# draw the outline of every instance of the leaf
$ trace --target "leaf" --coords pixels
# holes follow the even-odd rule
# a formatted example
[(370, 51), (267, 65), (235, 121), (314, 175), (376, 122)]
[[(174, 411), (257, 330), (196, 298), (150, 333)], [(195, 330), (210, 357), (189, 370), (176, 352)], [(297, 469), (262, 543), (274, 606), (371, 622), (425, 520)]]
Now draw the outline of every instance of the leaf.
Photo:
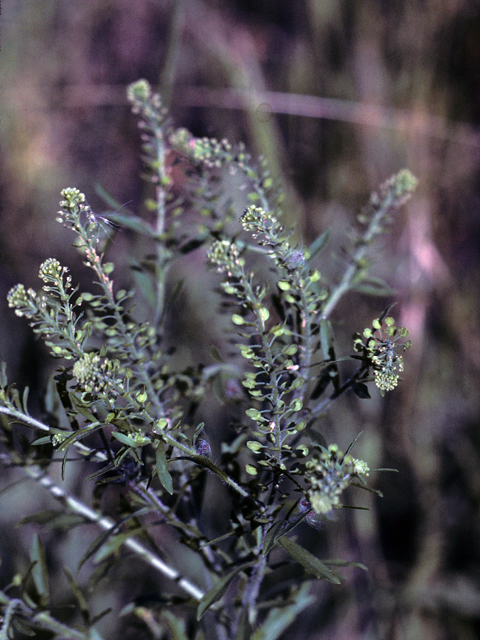
[(34, 637), (37, 633), (37, 628), (35, 631), (31, 628), (35, 626), (33, 622), (29, 622), (28, 620), (22, 619), (17, 616), (15, 616), (12, 620), (11, 624), (16, 630), (23, 634), (27, 636)]
[(213, 345), (210, 349), (210, 355), (215, 361), (219, 363), (223, 363), (225, 361), (224, 360), (221, 355), (217, 348)]
[(340, 580), (326, 565), (310, 552), (288, 538), (283, 538), (279, 540), (279, 544), (291, 555), (294, 560), (298, 562), (310, 573), (321, 579), (324, 579), (334, 584), (340, 584)]
[(169, 637), (173, 640), (188, 640), (188, 636), (186, 630), (186, 624), (184, 620), (177, 617), (172, 613), (165, 608), (162, 612), (162, 621), (171, 633)]
[(161, 483), (168, 493), (173, 494), (173, 486), (171, 474), (169, 472), (167, 467), (168, 465), (166, 455), (165, 447), (165, 443), (161, 440), (159, 440), (156, 450), (156, 468), (157, 474)]
[(186, 254), (191, 252), (197, 249), (203, 245), (210, 236), (205, 234), (197, 237), (198, 238), (193, 238), (189, 240), (183, 244), (179, 247), (179, 254)]
[(315, 239), (308, 249), (310, 254), (309, 261), (310, 261), (323, 250), (327, 243), (329, 239), (331, 230), (328, 227), (322, 234)]
[(370, 276), (370, 277), (361, 280), (358, 284), (353, 284), (350, 289), (367, 295), (380, 296), (390, 296), (395, 295), (395, 290), (393, 289), (386, 283), (381, 279)]
[(144, 446), (150, 443), (150, 439), (146, 438), (143, 440), (137, 440), (127, 435), (117, 431), (112, 432), (112, 437), (120, 441), (120, 442), (128, 447), (136, 448)]
[(204, 428), (204, 422), (200, 422), (195, 429), (193, 437), (193, 447), (195, 447), (196, 442), (199, 436), (203, 430)]
[(365, 571), (368, 571), (368, 567), (366, 567), (363, 563), (352, 561), (348, 561), (340, 559), (328, 559), (323, 561), (325, 564), (334, 566), (345, 567), (352, 567), (359, 568)]
[(211, 605), (222, 597), (227, 590), (230, 583), (236, 576), (239, 573), (250, 566), (254, 565), (257, 561), (251, 561), (236, 567), (229, 573), (219, 580), (202, 598), (199, 603), (197, 611), (197, 620), (200, 620)]
[(116, 553), (128, 539), (136, 535), (141, 534), (143, 530), (141, 526), (136, 528), (127, 530), (127, 531), (110, 536), (110, 539), (105, 542), (96, 553), (92, 561), (96, 564), (100, 563), (109, 556)]
[(320, 337), (321, 345), (323, 356), (325, 360), (334, 360), (335, 356), (333, 346), (333, 332), (331, 324), (329, 320), (322, 318), (320, 324)]
[(367, 385), (363, 383), (358, 382), (354, 382), (351, 386), (352, 391), (361, 399), (369, 399), (371, 398)]
[(70, 393), (70, 397), (76, 411), (84, 417), (90, 422), (93, 423), (97, 422), (97, 417), (93, 415), (93, 414), (78, 397), (74, 393)]
[(17, 522), (17, 527), (28, 523), (43, 524), (41, 525), (48, 523), (52, 520), (59, 515), (63, 514), (63, 512), (51, 509), (46, 509), (48, 510), (43, 510), (29, 516), (23, 518)]
[(295, 601), (290, 605), (280, 608), (272, 609), (263, 623), (255, 632), (250, 640), (277, 640), (288, 626), (293, 623), (298, 616), (304, 609), (315, 601), (315, 597), (308, 594), (309, 584), (305, 583), (295, 595)]
[(40, 604), (44, 607), (48, 605), (49, 597), (48, 575), (45, 557), (45, 552), (43, 546), (37, 533), (34, 533), (32, 546), (30, 552), (30, 558), (33, 563), (35, 563), (32, 569), (32, 578), (34, 582), (36, 590), (40, 598)]
[(245, 607), (243, 611), (242, 611), (238, 625), (237, 632), (235, 636), (235, 640), (251, 640), (252, 636), (252, 627), (248, 618), (248, 609)]
[(67, 567), (63, 567), (63, 570), (66, 576), (70, 586), (70, 588), (76, 600), (82, 614), (84, 620), (88, 625), (90, 622), (90, 616), (87, 602), (71, 570)]
[(46, 444), (51, 444), (52, 439), (51, 436), (45, 436), (40, 438), (39, 438), (31, 442), (31, 446), (38, 446)]
[(156, 296), (155, 289), (153, 285), (151, 277), (143, 271), (142, 267), (135, 264), (129, 264), (136, 284), (135, 290), (142, 292), (141, 293), (152, 307), (154, 307), (156, 302)]
[(262, 554), (265, 556), (280, 538), (290, 532), (308, 515), (308, 509), (305, 512), (297, 514), (292, 517), (276, 523), (270, 527), (265, 536)]
[(311, 399), (314, 400), (320, 397), (323, 393), (331, 381), (331, 378), (329, 374), (329, 370), (325, 369), (319, 376), (311, 394)]
[(105, 214), (101, 214), (106, 220), (122, 227), (130, 229), (138, 233), (152, 238), (156, 237), (156, 232), (149, 224), (142, 219), (138, 217), (126, 214), (122, 214), (117, 212)]

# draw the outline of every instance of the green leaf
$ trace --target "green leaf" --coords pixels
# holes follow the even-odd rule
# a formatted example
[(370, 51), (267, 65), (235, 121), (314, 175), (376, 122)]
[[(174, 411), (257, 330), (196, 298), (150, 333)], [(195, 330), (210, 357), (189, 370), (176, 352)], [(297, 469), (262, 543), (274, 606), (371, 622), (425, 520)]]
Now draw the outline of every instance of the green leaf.
[(150, 438), (140, 439), (138, 440), (123, 433), (114, 431), (111, 436), (118, 440), (123, 444), (129, 447), (135, 448), (144, 446), (150, 442)]
[(323, 318), (320, 323), (320, 337), (321, 345), (323, 356), (325, 360), (331, 360), (335, 359), (335, 356), (333, 346), (333, 332), (331, 324), (329, 320)]
[(110, 535), (110, 538), (102, 545), (93, 558), (93, 562), (97, 564), (101, 562), (109, 556), (116, 553), (128, 539), (136, 535), (141, 534), (143, 530), (142, 527), (137, 527), (114, 535)]
[(340, 580), (326, 565), (310, 552), (288, 538), (283, 538), (279, 540), (279, 544), (291, 555), (294, 560), (298, 562), (310, 573), (321, 579), (324, 579), (334, 584), (340, 584)]
[(193, 437), (193, 447), (195, 447), (196, 442), (199, 436), (203, 430), (204, 428), (204, 422), (200, 422), (195, 429)]
[(379, 296), (391, 296), (397, 292), (381, 279), (370, 276), (351, 286), (351, 290), (368, 295)]
[(67, 567), (63, 567), (63, 570), (66, 576), (70, 586), (70, 588), (76, 600), (83, 617), (84, 621), (89, 625), (90, 619), (88, 605), (86, 600), (71, 570)]
[(31, 446), (38, 446), (47, 444), (51, 444), (52, 439), (51, 436), (45, 436), (40, 438), (39, 438), (31, 442)]
[(167, 627), (170, 632), (169, 638), (172, 640), (188, 640), (188, 636), (186, 630), (186, 625), (185, 620), (181, 619), (177, 617), (172, 613), (166, 609), (164, 609), (161, 615), (162, 623)]
[(76, 411), (88, 420), (88, 421), (93, 423), (98, 422), (97, 417), (93, 415), (93, 414), (85, 405), (80, 398), (77, 397), (75, 393), (71, 392), (70, 397), (72, 403)]
[(362, 563), (353, 561), (348, 561), (340, 559), (327, 559), (322, 562), (328, 565), (343, 567), (352, 567), (359, 568), (367, 572), (369, 568)]
[(136, 284), (135, 290), (141, 292), (141, 293), (152, 307), (154, 307), (156, 303), (156, 294), (152, 279), (140, 266), (133, 264), (129, 264)]
[(252, 627), (249, 618), (248, 613), (248, 609), (245, 607), (241, 614), (236, 633), (235, 640), (251, 640), (252, 636)]
[(28, 523), (34, 523), (43, 525), (50, 522), (59, 515), (60, 515), (64, 512), (50, 509), (39, 511), (29, 516), (23, 518), (17, 522), (17, 527)]
[(37, 533), (34, 533), (32, 546), (30, 552), (30, 558), (33, 563), (35, 563), (32, 569), (32, 576), (36, 590), (40, 598), (40, 604), (44, 607), (48, 606), (49, 596), (48, 574), (46, 564), (44, 548)]
[(251, 561), (236, 567), (229, 573), (219, 580), (202, 598), (199, 603), (197, 611), (197, 620), (200, 620), (204, 614), (212, 604), (220, 599), (225, 593), (230, 583), (236, 576), (239, 573), (250, 566), (254, 565), (257, 561)]
[(89, 425), (86, 427), (75, 432), (70, 436), (64, 440), (58, 448), (58, 451), (65, 451), (65, 453), (62, 462), (61, 476), (64, 480), (64, 475), (68, 452), (68, 448), (77, 441), (98, 430), (104, 427), (103, 423), (98, 422)]
[(153, 238), (156, 236), (154, 229), (146, 222), (142, 219), (138, 217), (126, 214), (116, 213), (102, 214), (102, 215), (106, 220), (122, 227), (130, 229), (140, 234)]
[(292, 604), (281, 608), (275, 608), (271, 609), (266, 619), (251, 637), (251, 640), (277, 640), (283, 633), (286, 628), (295, 621), (298, 616), (304, 609), (315, 601), (315, 597), (308, 594), (309, 584), (305, 583), (295, 595), (295, 599)]
[(324, 318), (320, 321), (320, 342), (323, 355), (326, 361), (330, 360), (333, 362), (327, 366), (328, 375), (336, 391), (340, 388), (340, 381), (336, 357), (334, 347), (334, 339), (333, 330), (330, 321)]
[(330, 235), (330, 229), (328, 228), (319, 236), (315, 239), (308, 249), (310, 254), (309, 261), (310, 261), (323, 250), (327, 243), (329, 239)]
[(168, 464), (166, 456), (166, 448), (165, 443), (161, 440), (159, 440), (156, 450), (156, 468), (157, 474), (161, 483), (168, 493), (173, 494), (173, 486), (172, 479), (171, 475), (168, 470)]
[(280, 538), (294, 529), (308, 514), (308, 509), (304, 512), (296, 515), (290, 518), (276, 523), (270, 527), (265, 536), (262, 554), (265, 556), (272, 548)]

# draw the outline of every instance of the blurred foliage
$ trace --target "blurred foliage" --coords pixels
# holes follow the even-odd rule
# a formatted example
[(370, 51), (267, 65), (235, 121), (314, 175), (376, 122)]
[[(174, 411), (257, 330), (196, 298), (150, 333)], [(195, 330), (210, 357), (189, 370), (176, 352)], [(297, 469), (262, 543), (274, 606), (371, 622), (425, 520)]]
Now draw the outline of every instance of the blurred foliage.
[[(95, 212), (113, 208), (93, 191), (95, 185), (113, 195), (117, 203), (140, 211), (144, 197), (136, 134), (124, 96), (127, 83), (144, 76), (168, 96), (175, 120), (195, 133), (240, 140), (266, 157), (272, 170), (287, 186), (287, 217), (300, 225), (307, 244), (329, 225), (338, 251), (328, 268), (334, 277), (344, 266), (343, 232), (370, 191), (401, 166), (408, 166), (420, 180), (420, 192), (384, 242), (381, 273), (397, 290), (399, 323), (410, 328), (409, 376), (393, 397), (377, 397), (366, 403), (354, 398), (321, 421), (322, 433), (345, 446), (363, 429), (357, 452), (373, 466), (397, 467), (399, 474), (381, 474), (374, 480), (385, 496), (374, 503), (375, 527), (370, 513), (346, 512), (343, 524), (305, 538), (305, 543), (331, 556), (354, 555), (371, 568), (369, 574), (352, 574), (355, 585), (316, 587), (316, 604), (304, 611), (294, 633), (304, 638), (478, 638), (480, 623), (480, 453), (478, 388), (480, 365), (480, 259), (479, 126), (480, 10), (473, 1), (375, 2), (364, 0), (246, 1), (88, 0), (80, 5), (62, 0), (2, 0), (0, 216), (0, 356), (8, 362), (10, 378), (32, 387), (32, 398), (45, 386), (50, 370), (45, 351), (6, 308), (6, 293), (18, 280), (34, 286), (38, 267), (47, 253), (72, 266), (77, 281), (88, 282), (80, 260), (73, 265), (69, 238), (53, 220), (61, 187), (73, 183), (86, 193)], [(169, 340), (180, 345), (179, 366), (205, 359), (220, 330), (214, 306), (199, 293), (197, 255), (187, 255), (175, 281), (185, 281), (174, 326), (169, 327)], [(13, 529), (20, 516), (52, 503), (42, 494), (22, 484), (2, 496), (1, 585), (30, 563), (22, 550), (30, 548), (35, 524)], [(348, 336), (368, 325), (378, 308), (353, 294), (336, 308)], [(124, 229), (113, 236), (109, 257), (117, 264), (116, 278), (128, 285), (130, 276), (121, 256), (136, 255), (135, 236)], [(75, 559), (79, 541), (52, 528), (46, 554), (53, 570), (57, 565), (56, 554)], [(154, 583), (148, 571), (140, 577), (132, 564), (131, 581), (139, 598), (148, 598)], [(99, 598), (98, 612), (125, 601), (113, 582)], [(72, 472), (68, 486), (84, 491), (81, 476)], [(122, 629), (123, 637), (139, 637), (139, 629)], [(121, 499), (121, 490), (104, 499), (114, 502)]]

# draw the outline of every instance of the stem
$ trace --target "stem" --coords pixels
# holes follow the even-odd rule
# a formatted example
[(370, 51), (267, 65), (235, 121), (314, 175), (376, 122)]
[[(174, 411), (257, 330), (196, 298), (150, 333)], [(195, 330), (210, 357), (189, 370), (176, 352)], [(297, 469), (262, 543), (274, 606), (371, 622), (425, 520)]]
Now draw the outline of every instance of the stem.
[[(89, 507), (57, 485), (47, 476), (45, 476), (40, 468), (35, 466), (22, 467), (25, 472), (53, 495), (57, 499), (65, 502), (70, 509), (94, 523), (106, 531), (110, 531), (115, 528), (116, 524), (112, 519), (103, 516)], [(168, 578), (176, 582), (178, 586), (195, 598), (196, 600), (200, 600), (204, 596), (204, 592), (186, 578), (182, 577), (178, 571), (165, 563), (157, 556), (148, 549), (135, 538), (131, 537), (122, 544), (127, 547), (142, 558), (146, 562)]]
[(392, 194), (388, 194), (385, 198), (381, 205), (373, 216), (367, 229), (353, 257), (352, 262), (347, 268), (339, 284), (332, 292), (323, 309), (322, 318), (326, 319), (332, 312), (341, 298), (350, 288), (353, 280), (360, 268), (360, 264), (368, 250), (369, 245), (376, 235), (380, 234), (381, 228), (380, 222), (394, 203), (394, 198)]
[[(278, 386), (274, 360), (269, 343), (265, 336), (265, 324), (259, 312), (261, 301), (258, 305), (252, 305), (252, 309), (255, 317), (258, 332), (260, 337), (268, 368), (265, 369), (269, 376), (269, 380), (272, 393), (271, 403), (273, 408), (273, 419), (274, 425), (273, 432), (275, 443), (274, 451), (277, 464), (280, 465), (281, 461), (281, 429), (278, 411), (279, 407), (279, 399)], [(249, 280), (242, 267), (242, 280), (245, 291), (245, 295), (246, 299), (255, 300), (256, 297)]]
[(324, 399), (311, 409), (310, 416), (311, 418), (315, 417), (319, 415), (325, 410), (345, 391), (351, 386), (351, 384), (361, 377), (367, 368), (363, 364), (359, 369), (359, 370), (343, 383), (338, 390), (334, 391), (329, 397)]
[[(58, 621), (46, 612), (41, 612), (37, 614), (20, 599), (11, 599), (0, 590), (0, 604), (6, 605), (6, 609), (0, 633), (0, 640), (8, 640), (9, 636), (8, 634), (11, 619), (14, 615), (15, 609), (22, 608), (28, 621), (38, 625), (64, 638), (79, 640), (86, 640), (91, 637), (89, 631), (82, 632)], [(102, 636), (95, 630), (97, 640), (102, 640)]]
[(248, 611), (248, 617), (251, 623), (257, 613), (254, 610), (262, 580), (263, 580), (265, 567), (267, 562), (267, 557), (261, 554), (249, 580), (245, 588), (242, 600), (242, 606), (239, 612), (239, 618), (246, 607)]

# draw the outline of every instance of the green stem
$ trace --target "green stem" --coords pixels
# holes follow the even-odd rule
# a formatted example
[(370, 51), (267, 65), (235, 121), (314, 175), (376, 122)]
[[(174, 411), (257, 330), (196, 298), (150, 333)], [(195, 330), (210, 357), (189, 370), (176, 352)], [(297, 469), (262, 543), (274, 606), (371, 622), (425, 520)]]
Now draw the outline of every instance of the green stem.
[[(62, 623), (57, 620), (47, 612), (43, 611), (37, 614), (21, 600), (17, 599), (11, 599), (0, 590), (0, 604), (6, 605), (5, 613), (0, 633), (0, 640), (8, 640), (10, 623), (16, 608), (22, 609), (27, 620), (32, 623), (50, 631), (61, 637), (78, 640), (87, 640), (91, 637), (89, 631), (80, 631)], [(95, 630), (97, 640), (102, 640), (101, 635)]]
[(361, 263), (365, 256), (372, 241), (381, 231), (381, 221), (394, 203), (394, 198), (392, 194), (387, 195), (387, 196), (373, 216), (366, 232), (362, 238), (360, 243), (354, 255), (351, 263), (347, 268), (339, 284), (332, 292), (326, 302), (322, 312), (322, 318), (326, 319), (329, 317), (343, 295), (349, 290), (354, 279), (361, 267)]
[[(267, 362), (267, 367), (264, 367), (269, 377), (270, 385), (272, 392), (271, 402), (273, 409), (273, 432), (275, 444), (274, 449), (275, 456), (278, 466), (281, 462), (281, 428), (279, 414), (279, 399), (278, 386), (274, 359), (271, 350), (270, 345), (265, 335), (265, 323), (260, 314), (261, 300), (258, 304), (252, 305), (258, 333), (262, 342), (262, 346)], [(255, 300), (256, 297), (248, 277), (242, 268), (242, 280), (245, 292), (244, 295), (247, 300)]]

